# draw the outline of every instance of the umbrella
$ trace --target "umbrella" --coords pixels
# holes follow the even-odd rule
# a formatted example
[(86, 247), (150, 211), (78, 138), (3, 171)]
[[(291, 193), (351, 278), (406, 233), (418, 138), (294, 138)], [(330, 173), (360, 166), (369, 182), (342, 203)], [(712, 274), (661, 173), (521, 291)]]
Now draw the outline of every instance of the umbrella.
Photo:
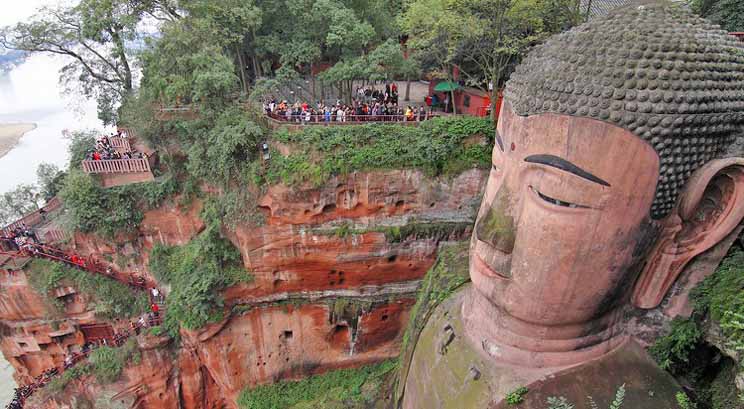
[(457, 90), (461, 88), (460, 85), (454, 82), (449, 81), (445, 81), (437, 84), (434, 89), (435, 92), (448, 92)]

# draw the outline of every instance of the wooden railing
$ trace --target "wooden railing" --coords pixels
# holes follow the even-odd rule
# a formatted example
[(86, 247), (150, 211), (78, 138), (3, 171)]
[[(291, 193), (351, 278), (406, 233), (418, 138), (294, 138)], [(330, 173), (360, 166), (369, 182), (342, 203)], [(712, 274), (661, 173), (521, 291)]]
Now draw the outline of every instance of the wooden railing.
[(60, 208), (61, 206), (61, 202), (57, 197), (53, 197), (44, 207), (32, 213), (31, 213), (16, 221), (4, 227), (2, 230), (8, 232), (18, 227), (22, 227), (24, 225), (31, 227), (41, 223), (44, 219), (45, 215)]
[(128, 138), (117, 137), (109, 137), (109, 141), (112, 147), (118, 151), (123, 153), (132, 151), (129, 140)]
[(137, 159), (117, 159), (95, 160), (85, 160), (82, 162), (83, 172), (93, 174), (110, 173), (123, 173), (146, 172), (150, 172), (151, 170), (149, 162), (147, 158), (139, 158)]

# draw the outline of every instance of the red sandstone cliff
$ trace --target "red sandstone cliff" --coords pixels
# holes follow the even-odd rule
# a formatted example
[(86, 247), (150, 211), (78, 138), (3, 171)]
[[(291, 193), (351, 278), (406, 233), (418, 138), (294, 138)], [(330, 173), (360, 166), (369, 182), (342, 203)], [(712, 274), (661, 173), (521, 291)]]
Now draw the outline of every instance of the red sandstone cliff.
[[(90, 378), (73, 382), (61, 395), (37, 397), (37, 405), (50, 408), (63, 407), (74, 399), (85, 399), (92, 402), (104, 395), (115, 398), (127, 407), (172, 408), (233, 407), (242, 387), (289, 378), (297, 378), (339, 367), (353, 366), (397, 356), (400, 341), (419, 281), (435, 259), (439, 240), (467, 237), (486, 172), (473, 169), (451, 180), (431, 179), (416, 171), (399, 171), (358, 173), (330, 180), (320, 188), (270, 187), (257, 203), (266, 220), (263, 226), (241, 225), (225, 233), (241, 252), (246, 269), (255, 276), (255, 281), (227, 289), (224, 294), (229, 311), (223, 321), (192, 332), (183, 331), (180, 344), (159, 345), (158, 340), (141, 336), (139, 342), (144, 349), (142, 363), (128, 368), (120, 380), (113, 385), (99, 385)], [(83, 343), (85, 335), (79, 327), (97, 320), (83, 295), (73, 295), (63, 319), (64, 335), (49, 326), (48, 312), (20, 274), (0, 283), (0, 319), (8, 329), (0, 347), (16, 370), (16, 379), (23, 381), (62, 360), (66, 351)], [(122, 270), (147, 273), (147, 254), (154, 243), (184, 244), (205, 227), (198, 217), (200, 206), (198, 202), (185, 210), (169, 204), (146, 214), (137, 234), (107, 243), (96, 237), (77, 234), (71, 244), (79, 253), (118, 262)], [(22, 340), (31, 337), (50, 339), (46, 347), (30, 347)]]

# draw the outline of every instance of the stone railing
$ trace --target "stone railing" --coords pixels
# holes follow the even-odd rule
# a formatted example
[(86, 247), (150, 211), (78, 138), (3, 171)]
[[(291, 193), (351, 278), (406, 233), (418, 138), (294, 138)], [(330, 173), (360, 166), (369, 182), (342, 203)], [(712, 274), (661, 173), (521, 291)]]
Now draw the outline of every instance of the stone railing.
[(124, 173), (147, 172), (151, 172), (150, 164), (147, 158), (138, 158), (136, 159), (117, 159), (95, 160), (85, 160), (82, 162), (83, 172), (91, 174), (101, 174)]

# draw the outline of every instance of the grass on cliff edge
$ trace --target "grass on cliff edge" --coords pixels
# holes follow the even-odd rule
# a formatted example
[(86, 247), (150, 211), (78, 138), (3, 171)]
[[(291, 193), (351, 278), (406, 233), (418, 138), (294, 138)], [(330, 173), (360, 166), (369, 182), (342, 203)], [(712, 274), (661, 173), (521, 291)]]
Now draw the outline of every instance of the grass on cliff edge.
[(238, 404), (241, 409), (362, 409), (379, 401), (385, 386), (397, 365), (397, 361), (391, 360), (378, 364), (365, 366), (360, 368), (336, 370), (319, 375), (314, 375), (299, 381), (284, 381), (269, 385), (264, 385), (251, 389), (246, 388), (241, 393), (238, 399)]
[[(297, 152), (286, 156), (274, 151), (263, 176), (268, 183), (283, 183), (293, 185), (309, 182), (317, 186), (333, 176), (358, 171), (381, 169), (420, 169), (429, 175), (453, 175), (474, 167), (488, 167), (490, 163), (491, 144), (490, 139), (494, 132), (493, 124), (488, 119), (469, 117), (446, 117), (426, 121), (416, 127), (382, 124), (330, 127), (307, 127), (299, 132), (277, 131), (274, 135), (275, 140), (295, 146)], [(470, 142), (470, 137), (477, 137)]]
[(47, 260), (35, 259), (25, 269), (30, 284), (43, 298), (49, 306), (56, 309), (59, 314), (62, 310), (64, 304), (51, 293), (54, 289), (62, 285), (69, 285), (75, 288), (79, 293), (92, 297), (95, 315), (103, 319), (128, 318), (141, 314), (148, 309), (148, 301), (147, 296), (144, 292), (135, 290), (112, 279), (73, 268), (60, 263)]

